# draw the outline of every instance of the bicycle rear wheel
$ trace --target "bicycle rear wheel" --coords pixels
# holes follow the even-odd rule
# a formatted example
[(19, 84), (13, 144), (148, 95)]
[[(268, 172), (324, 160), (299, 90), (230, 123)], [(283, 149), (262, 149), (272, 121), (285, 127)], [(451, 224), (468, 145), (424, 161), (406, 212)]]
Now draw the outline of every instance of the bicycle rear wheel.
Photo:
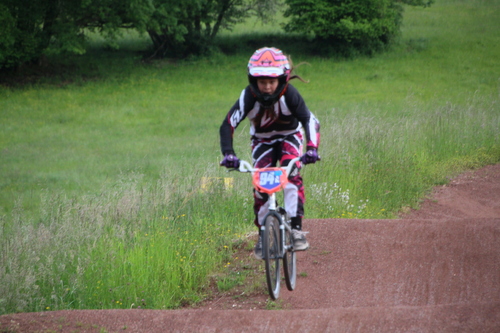
[(292, 292), (295, 288), (296, 282), (296, 252), (292, 249), (293, 241), (292, 236), (291, 229), (285, 227), (285, 245), (283, 261), (283, 266), (286, 285), (288, 290)]
[(275, 300), (279, 297), (280, 287), (280, 242), (279, 217), (273, 213), (269, 213), (266, 217), (264, 222), (265, 228), (262, 236), (263, 246), (263, 252), (265, 263), (266, 276), (268, 291), (271, 298)]

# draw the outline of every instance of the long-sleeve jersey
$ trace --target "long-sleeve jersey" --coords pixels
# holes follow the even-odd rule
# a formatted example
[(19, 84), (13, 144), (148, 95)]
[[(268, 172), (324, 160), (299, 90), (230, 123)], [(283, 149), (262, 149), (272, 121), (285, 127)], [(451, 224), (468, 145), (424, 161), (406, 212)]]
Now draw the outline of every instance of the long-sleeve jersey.
[(220, 128), (220, 138), (221, 150), (223, 154), (234, 153), (233, 148), (233, 133), (241, 121), (248, 117), (250, 121), (250, 134), (253, 139), (269, 140), (282, 138), (295, 133), (303, 129), (305, 136), (307, 148), (318, 148), (320, 139), (320, 126), (319, 122), (307, 107), (302, 97), (296, 88), (289, 83), (285, 92), (275, 104), (269, 108), (263, 108), (252, 93), (250, 86), (247, 86), (242, 92), (240, 97), (229, 111)]

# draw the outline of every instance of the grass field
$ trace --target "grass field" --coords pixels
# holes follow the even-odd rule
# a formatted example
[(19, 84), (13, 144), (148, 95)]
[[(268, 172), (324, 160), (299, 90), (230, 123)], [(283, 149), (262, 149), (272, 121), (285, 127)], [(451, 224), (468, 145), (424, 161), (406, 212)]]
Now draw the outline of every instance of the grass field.
[[(139, 36), (127, 36), (121, 42), (122, 50), (110, 50), (97, 38), (85, 56), (49, 59), (57, 74), (32, 84), (0, 89), (0, 313), (77, 308), (171, 308), (201, 300), (215, 273), (230, 270), (232, 249), (243, 241), (252, 229), (250, 179), (242, 174), (228, 174), (217, 166), (220, 160), (218, 126), (246, 83), (246, 63), (254, 46), (241, 45), (232, 52), (180, 61), (141, 62), (141, 52), (149, 42)], [(462, 171), (500, 161), (500, 34), (500, 2), (441, 0), (429, 8), (406, 8), (401, 42), (386, 53), (352, 59), (327, 59), (311, 49), (301, 50), (273, 25), (249, 25), (221, 36), (220, 43), (226, 47), (248, 40), (264, 45), (269, 41), (291, 54), (295, 64), (305, 61), (296, 71), (310, 83), (293, 82), (322, 124), (321, 162), (304, 170), (307, 196), (306, 218), (390, 218), (406, 208), (415, 206), (430, 189)], [(249, 159), (248, 123), (235, 132), (236, 151), (241, 158)], [(212, 177), (212, 186), (201, 187), (203, 177)], [(224, 186), (223, 178), (233, 178), (231, 187)]]

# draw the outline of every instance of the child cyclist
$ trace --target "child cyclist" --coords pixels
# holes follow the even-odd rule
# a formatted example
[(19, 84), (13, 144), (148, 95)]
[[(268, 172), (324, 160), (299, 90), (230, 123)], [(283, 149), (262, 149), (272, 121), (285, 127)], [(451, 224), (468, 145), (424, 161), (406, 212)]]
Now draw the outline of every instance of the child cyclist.
[[(221, 165), (230, 168), (238, 168), (240, 163), (233, 149), (233, 133), (237, 126), (247, 117), (250, 121), (250, 129), (253, 164), (255, 168), (274, 167), (279, 162), (281, 166), (287, 166), (291, 160), (302, 155), (304, 134), (306, 143), (306, 152), (301, 159), (304, 164), (315, 163), (318, 159), (318, 147), (320, 139), (319, 128), (319, 122), (307, 107), (303, 99), (295, 87), (290, 84), (288, 80), (301, 77), (291, 76), (292, 68), (291, 63), (281, 50), (271, 47), (264, 47), (256, 51), (251, 57), (248, 64), (248, 74), (249, 84), (242, 92), (239, 98), (229, 111), (220, 128), (220, 138), (221, 150), (224, 156)], [(304, 213), (304, 204), (305, 200), (303, 182), (299, 167), (291, 175), (284, 191), (285, 206), (288, 214), (291, 218), (292, 233), (294, 244), (294, 249), (298, 251), (306, 250), (309, 246), (302, 228), (302, 220)], [(259, 239), (253, 252), (257, 258), (262, 259), (262, 244), (260, 226), (268, 210), (267, 203), (268, 195), (254, 190), (254, 203), (255, 223), (259, 230)]]

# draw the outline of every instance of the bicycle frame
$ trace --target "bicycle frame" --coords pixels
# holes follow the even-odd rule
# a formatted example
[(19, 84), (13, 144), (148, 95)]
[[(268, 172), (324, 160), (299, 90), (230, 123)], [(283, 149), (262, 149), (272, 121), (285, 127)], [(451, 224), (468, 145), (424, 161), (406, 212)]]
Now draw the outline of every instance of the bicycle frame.
[[(263, 258), (265, 262), (266, 272), (266, 277), (269, 294), (273, 300), (279, 298), (280, 286), (280, 262), (283, 261), (283, 266), (285, 274), (285, 280), (287, 287), (290, 291), (294, 290), (296, 278), (296, 257), (293, 248), (292, 231), (289, 219), (285, 209), (277, 206), (276, 197), (276, 193), (283, 190), (288, 182), (288, 178), (296, 164), (300, 160), (300, 156), (291, 160), (286, 167), (259, 168), (255, 168), (247, 161), (240, 160), (240, 166), (237, 170), (241, 172), (252, 172), (253, 185), (256, 190), (268, 194), (268, 211), (263, 220), (260, 228), (263, 239)], [(276, 220), (278, 229), (272, 221)]]

